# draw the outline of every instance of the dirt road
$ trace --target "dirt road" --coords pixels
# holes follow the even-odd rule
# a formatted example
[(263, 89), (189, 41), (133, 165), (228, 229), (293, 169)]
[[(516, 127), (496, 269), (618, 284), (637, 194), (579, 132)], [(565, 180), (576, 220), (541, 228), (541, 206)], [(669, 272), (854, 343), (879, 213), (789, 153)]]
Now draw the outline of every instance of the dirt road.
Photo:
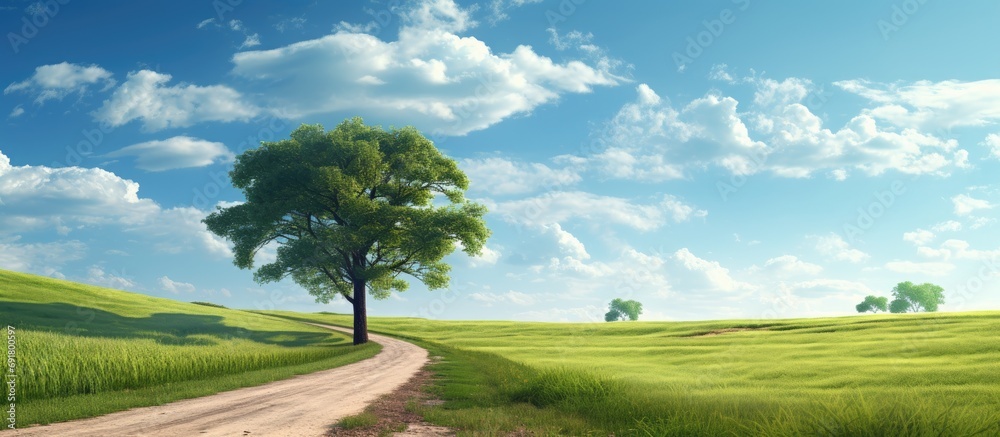
[[(337, 368), (299, 376), (254, 387), (244, 388), (203, 397), (179, 401), (160, 406), (138, 408), (97, 417), (1, 433), (4, 437), (41, 436), (182, 436), (186, 437), (207, 436), (281, 436), (298, 437), (321, 436), (340, 418), (361, 412), (367, 404), (379, 396), (393, 391), (418, 371), (428, 360), (427, 351), (409, 343), (370, 333), (370, 339), (382, 345), (382, 351), (373, 358)], [(351, 330), (325, 325), (316, 325), (346, 332)]]

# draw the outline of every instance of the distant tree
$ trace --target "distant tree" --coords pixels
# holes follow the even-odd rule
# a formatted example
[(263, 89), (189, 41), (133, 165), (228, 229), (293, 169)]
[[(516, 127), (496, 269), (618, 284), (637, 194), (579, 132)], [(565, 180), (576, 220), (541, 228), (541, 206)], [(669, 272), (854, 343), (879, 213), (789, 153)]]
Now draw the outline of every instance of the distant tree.
[(869, 312), (876, 313), (879, 311), (888, 312), (888, 297), (880, 297), (869, 295), (864, 300), (864, 301), (856, 306), (856, 310), (860, 313)]
[(896, 299), (891, 301), (889, 305), (889, 311), (892, 313), (904, 313), (908, 311), (910, 304), (905, 300), (900, 299)]
[(895, 299), (890, 304), (890, 311), (894, 313), (915, 312), (923, 311), (928, 312), (934, 312), (938, 310), (938, 306), (944, 302), (943, 288), (935, 284), (927, 283), (916, 285), (909, 281), (899, 283), (892, 291), (892, 294)]
[(340, 296), (353, 305), (355, 345), (368, 341), (366, 293), (377, 299), (387, 298), (393, 290), (404, 291), (409, 284), (398, 276), (406, 274), (423, 282), (430, 289), (447, 287), (450, 267), (441, 260), (460, 244), (469, 255), (479, 254), (490, 233), (483, 218), (487, 211), (484, 206), (465, 200), (464, 193), (470, 183), (455, 161), (443, 155), (433, 143), (412, 127), (390, 130), (365, 125), (360, 118), (353, 118), (326, 132), (321, 125), (303, 125), (291, 133), (291, 139), (265, 143), (238, 156), (230, 176), (234, 187), (242, 190), (247, 202), (217, 210), (204, 220), (208, 230), (233, 242), (236, 267), (253, 270), (255, 258), (263, 247), (275, 241), (278, 245), (276, 260), (258, 267), (253, 277), (258, 283), (273, 282), (290, 277), (324, 304)]
[(624, 300), (620, 298), (616, 298), (609, 303), (609, 312), (606, 313), (605, 318), (606, 322), (620, 321), (627, 320), (633, 321), (637, 320), (642, 311), (642, 305), (640, 302), (633, 300)]

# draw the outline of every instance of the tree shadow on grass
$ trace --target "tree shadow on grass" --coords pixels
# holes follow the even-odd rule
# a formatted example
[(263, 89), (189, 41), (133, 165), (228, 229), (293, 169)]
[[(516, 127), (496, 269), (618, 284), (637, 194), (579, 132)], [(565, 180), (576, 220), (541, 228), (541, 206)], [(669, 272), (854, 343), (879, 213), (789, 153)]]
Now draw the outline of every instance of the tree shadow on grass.
[(210, 345), (218, 343), (212, 337), (223, 340), (240, 338), (260, 343), (290, 347), (303, 346), (332, 346), (346, 343), (349, 339), (320, 332), (302, 331), (260, 331), (225, 325), (221, 316), (174, 313), (157, 313), (147, 317), (127, 317), (99, 309), (60, 303), (33, 303), (0, 301), (0, 323), (20, 329), (43, 331), (88, 337), (152, 339), (162, 344), (179, 345)]

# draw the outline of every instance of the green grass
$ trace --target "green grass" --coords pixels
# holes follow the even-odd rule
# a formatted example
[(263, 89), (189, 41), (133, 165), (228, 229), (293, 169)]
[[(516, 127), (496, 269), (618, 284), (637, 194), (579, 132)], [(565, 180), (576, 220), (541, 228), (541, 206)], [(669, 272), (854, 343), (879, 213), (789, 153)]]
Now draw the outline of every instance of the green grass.
[(353, 347), (350, 338), (342, 334), (282, 319), (229, 309), (180, 302), (137, 294), (0, 270), (0, 325), (14, 327), (16, 335), (18, 422), (20, 426), (86, 417), (138, 406), (152, 405), (270, 381), (355, 362), (372, 356), (381, 349), (377, 344)]
[(337, 424), (336, 426), (342, 429), (352, 429), (371, 426), (378, 423), (379, 419), (376, 415), (370, 412), (363, 412), (358, 414), (342, 418)]
[[(1000, 312), (979, 312), (756, 321), (752, 320), (672, 323), (659, 322), (580, 324), (436, 321), (402, 318), (371, 318), (369, 329), (412, 339), (445, 359), (433, 367), (440, 379), (434, 389), (447, 401), (442, 407), (421, 410), (434, 423), (459, 427), (471, 435), (494, 435), (525, 428), (544, 434), (585, 435), (853, 435), (862, 436), (925, 435), (1000, 435)], [(350, 326), (349, 316), (274, 312), (270, 313)], [(747, 329), (708, 336), (701, 335), (729, 327)]]

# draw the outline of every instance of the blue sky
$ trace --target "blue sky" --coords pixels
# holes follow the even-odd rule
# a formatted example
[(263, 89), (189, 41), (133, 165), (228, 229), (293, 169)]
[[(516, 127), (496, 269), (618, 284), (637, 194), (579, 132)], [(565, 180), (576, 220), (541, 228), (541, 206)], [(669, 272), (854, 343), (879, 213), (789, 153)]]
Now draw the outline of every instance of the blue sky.
[(184, 300), (210, 301), (237, 308), (350, 311), (345, 301), (321, 305), (291, 281), (261, 285), (232, 265), (229, 244), (208, 233), (199, 221), (217, 206), (243, 200), (226, 177), (234, 156), (262, 141), (281, 139), (303, 122), (331, 127), (352, 115), (383, 126), (414, 125), (457, 161), (471, 178), (470, 197), (489, 206), (492, 236), (482, 256), (452, 255), (452, 287), (430, 292), (417, 282), (405, 293), (371, 304), (370, 314), (459, 319), (599, 321), (612, 297), (641, 300), (648, 321), (849, 315), (866, 294), (887, 295), (898, 281), (934, 282), (946, 288), (945, 312), (1000, 308), (1000, 242), (996, 207), (1000, 201), (1000, 60), (991, 50), (1000, 34), (993, 22), (1000, 5), (989, 1), (760, 2), (753, 0), (682, 2), (599, 2), (592, 0), (498, 0), (476, 3), (441, 0), (373, 2), (102, 2), (1, 0), (0, 25), (6, 36), (0, 71), (0, 267)]

